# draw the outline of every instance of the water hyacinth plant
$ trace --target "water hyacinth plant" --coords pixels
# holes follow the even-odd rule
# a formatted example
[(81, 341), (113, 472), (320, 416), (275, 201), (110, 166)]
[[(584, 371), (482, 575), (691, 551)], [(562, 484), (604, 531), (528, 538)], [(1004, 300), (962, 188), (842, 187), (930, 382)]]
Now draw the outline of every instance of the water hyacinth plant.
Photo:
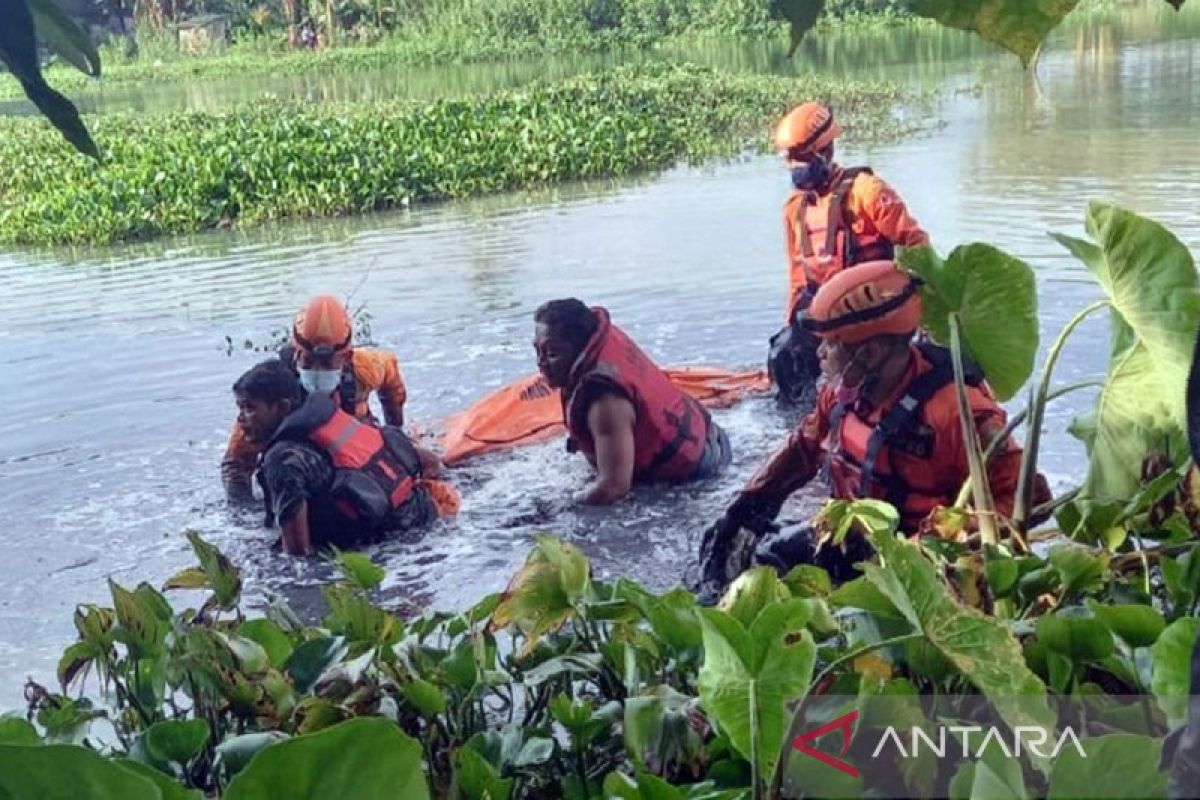
[[(30, 682), (28, 714), (0, 717), (0, 792), (13, 797), (50, 796), (73, 787), (95, 787), (94, 797), (262, 797), (659, 798), (795, 797), (814, 763), (791, 748), (802, 710), (833, 694), (868, 701), (912, 694), (989, 697), (1008, 724), (1055, 724), (1052, 699), (1091, 696), (1097, 689), (1157, 696), (1135, 714), (1101, 713), (1087, 735), (1120, 731), (1130, 747), (1157, 755), (1162, 732), (1181, 721), (1196, 620), (1186, 616), (1198, 592), (1195, 544), (1175, 560), (1173, 588), (1141, 597), (1119, 562), (1082, 545), (1058, 545), (1044, 559), (929, 540), (918, 543), (896, 538), (896, 513), (882, 502), (834, 503), (822, 513), (823, 524), (846, 525), (869, 537), (881, 556), (860, 578), (835, 589), (820, 568), (802, 566), (781, 579), (770, 568), (747, 571), (714, 609), (700, 609), (684, 590), (655, 594), (623, 578), (611, 584), (593, 579), (585, 556), (570, 543), (544, 535), (504, 591), (458, 613), (429, 612), (406, 620), (372, 602), (383, 571), (358, 554), (336, 554), (344, 579), (324, 590), (330, 612), (318, 626), (305, 626), (280, 604), (250, 619), (241, 608), (239, 569), (197, 534), (189, 536), (200, 563), (166, 585), (209, 590), (200, 610), (175, 611), (154, 586), (112, 587), (113, 606), (81, 606), (75, 614), (79, 639), (62, 654), (59, 692)], [(1071, 752), (1023, 773), (1019, 796), (1055, 796), (1047, 788), (1079, 777)], [(1139, 764), (1087, 762), (1093, 780), (1115, 769), (1125, 785), (1160, 786), (1156, 755)], [(908, 790), (921, 792), (975, 775), (975, 760), (951, 758), (931, 773), (912, 773)], [(990, 616), (991, 602), (1008, 599), (1017, 621)], [(1105, 735), (1083, 744), (1104, 747)]]
[(897, 132), (900, 127), (890, 110), (907, 95), (890, 86), (724, 74), (692, 66), (658, 66), (618, 69), (509, 92), (433, 102), (398, 102), (348, 106), (268, 103), (218, 114), (182, 113), (159, 117), (108, 115), (90, 122), (104, 160), (100, 165), (75, 156), (36, 119), (0, 119), (0, 160), (11, 177), (0, 196), (0, 244), (36, 244), (113, 242), (291, 217), (350, 214), (584, 178), (614, 176), (737, 151), (749, 143), (762, 144), (768, 122), (799, 98), (836, 96), (844, 123), (861, 139)]

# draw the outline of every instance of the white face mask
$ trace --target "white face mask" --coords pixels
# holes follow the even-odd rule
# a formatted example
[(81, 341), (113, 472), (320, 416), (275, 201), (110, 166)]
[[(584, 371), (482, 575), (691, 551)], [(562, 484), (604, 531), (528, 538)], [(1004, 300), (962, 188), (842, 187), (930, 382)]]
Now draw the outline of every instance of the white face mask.
[(298, 370), (300, 383), (309, 393), (330, 394), (338, 388), (341, 382), (342, 374), (340, 370), (317, 369), (307, 369), (302, 368)]

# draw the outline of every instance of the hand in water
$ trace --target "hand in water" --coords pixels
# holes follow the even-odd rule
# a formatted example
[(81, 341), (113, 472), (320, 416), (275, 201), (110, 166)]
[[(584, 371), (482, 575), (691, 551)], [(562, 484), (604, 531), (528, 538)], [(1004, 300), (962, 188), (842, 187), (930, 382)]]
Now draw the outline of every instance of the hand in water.
[(727, 512), (702, 533), (699, 560), (699, 578), (693, 587), (700, 605), (712, 606), (718, 602), (730, 582), (751, 566), (756, 548), (764, 535), (780, 530), (776, 524), (764, 516), (755, 516), (745, 520), (733, 513)]

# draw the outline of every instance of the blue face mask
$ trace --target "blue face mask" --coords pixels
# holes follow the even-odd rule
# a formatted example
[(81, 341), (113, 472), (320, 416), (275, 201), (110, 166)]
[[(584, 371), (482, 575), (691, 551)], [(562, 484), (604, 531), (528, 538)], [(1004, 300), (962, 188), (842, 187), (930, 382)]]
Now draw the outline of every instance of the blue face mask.
[(805, 165), (792, 167), (790, 171), (792, 184), (797, 189), (803, 191), (820, 189), (827, 184), (831, 175), (831, 167), (828, 161), (815, 154)]

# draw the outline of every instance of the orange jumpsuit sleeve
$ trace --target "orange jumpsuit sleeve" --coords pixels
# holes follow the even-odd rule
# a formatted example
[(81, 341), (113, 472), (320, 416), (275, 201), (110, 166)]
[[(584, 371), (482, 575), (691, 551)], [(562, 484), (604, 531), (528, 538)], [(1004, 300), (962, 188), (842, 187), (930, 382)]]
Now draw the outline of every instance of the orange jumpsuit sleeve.
[(227, 497), (232, 500), (247, 500), (253, 497), (252, 486), (252, 479), (261, 449), (247, 437), (241, 424), (235, 421), (230, 433), (226, 450), (221, 463), (221, 476)]
[(919, 246), (929, 244), (929, 236), (908, 210), (903, 200), (885, 181), (873, 175), (861, 174), (856, 179), (847, 203), (852, 214), (867, 221), (881, 234), (896, 246)]
[(354, 368), (356, 380), (365, 392), (376, 392), (384, 413), (384, 420), (387, 424), (399, 427), (403, 426), (403, 410), (407, 397), (406, 387), (399, 366), (397, 357), (393, 352), (379, 349), (356, 349), (354, 356)]
[(800, 489), (815, 477), (820, 467), (824, 441), (829, 429), (829, 415), (833, 405), (832, 394), (826, 389), (822, 389), (815, 409), (803, 419), (787, 440), (750, 479), (735, 502), (732, 511), (757, 511), (773, 518), (790, 495)]

